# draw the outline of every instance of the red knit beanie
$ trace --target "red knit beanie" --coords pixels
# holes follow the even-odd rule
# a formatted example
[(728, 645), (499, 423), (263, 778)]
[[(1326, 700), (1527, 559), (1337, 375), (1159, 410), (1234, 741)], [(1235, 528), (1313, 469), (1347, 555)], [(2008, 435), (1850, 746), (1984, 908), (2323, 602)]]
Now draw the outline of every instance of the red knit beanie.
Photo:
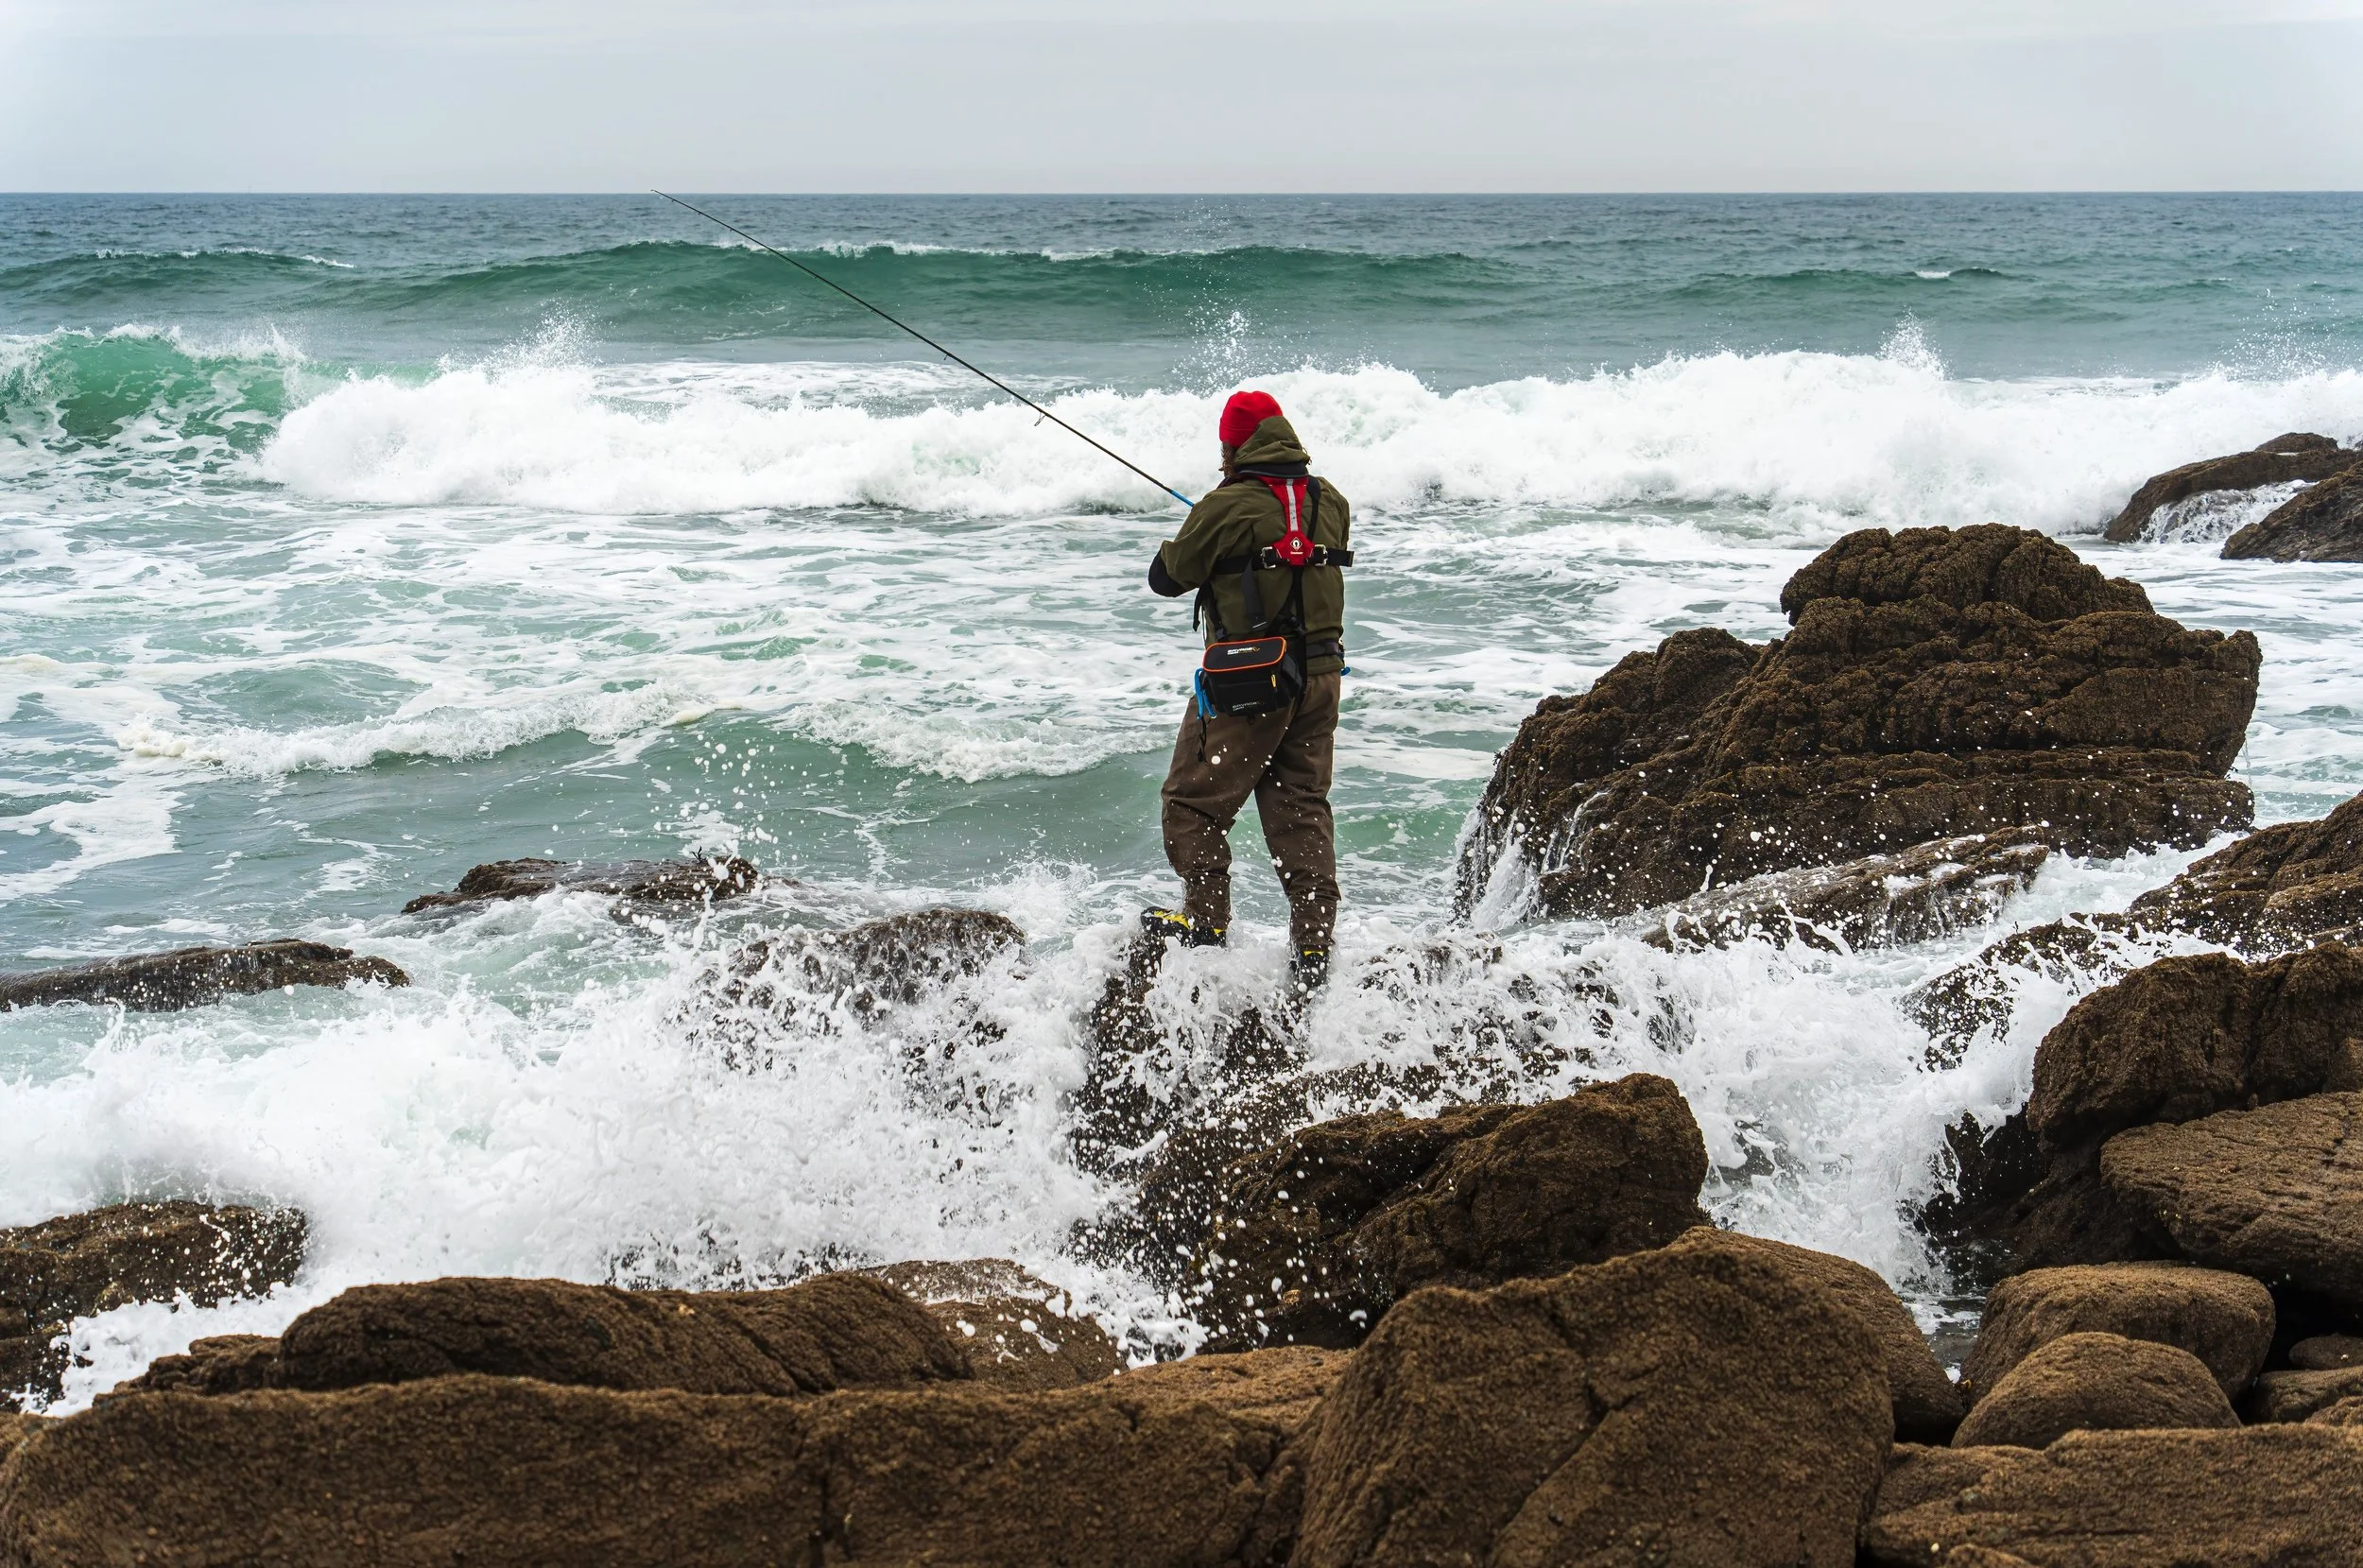
[(1242, 446), (1264, 421), (1281, 415), (1283, 409), (1268, 393), (1250, 390), (1234, 393), (1227, 402), (1220, 418), (1218, 433), (1221, 443), (1233, 447)]

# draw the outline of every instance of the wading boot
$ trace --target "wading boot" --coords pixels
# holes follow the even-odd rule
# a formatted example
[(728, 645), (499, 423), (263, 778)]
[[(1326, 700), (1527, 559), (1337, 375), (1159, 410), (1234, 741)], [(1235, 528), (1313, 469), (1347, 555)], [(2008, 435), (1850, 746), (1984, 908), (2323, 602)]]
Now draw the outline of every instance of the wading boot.
[(1197, 921), (1182, 912), (1161, 907), (1151, 907), (1142, 910), (1140, 921), (1143, 933), (1154, 941), (1171, 938), (1183, 946), (1194, 948), (1226, 946), (1227, 929)]

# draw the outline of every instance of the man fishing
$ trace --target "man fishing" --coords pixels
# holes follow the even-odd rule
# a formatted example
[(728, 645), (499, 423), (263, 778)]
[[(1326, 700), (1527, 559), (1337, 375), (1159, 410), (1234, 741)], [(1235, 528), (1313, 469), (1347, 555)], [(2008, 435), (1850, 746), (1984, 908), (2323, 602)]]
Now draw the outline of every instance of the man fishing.
[(1344, 567), (1351, 564), (1349, 503), (1336, 489), (1309, 474), (1308, 456), (1274, 398), (1257, 390), (1232, 396), (1219, 418), (1223, 482), (1192, 508), (1177, 537), (1162, 544), (1147, 572), (1151, 591), (1169, 597), (1197, 591), (1194, 625), (1204, 623), (1207, 646), (1191, 705), (1183, 716), (1161, 798), (1164, 850), (1183, 887), (1182, 908), (1144, 910), (1144, 930), (1189, 946), (1222, 946), (1231, 919), (1231, 827), (1250, 793), (1255, 799), (1267, 846), (1290, 905), (1291, 988), (1307, 993), (1325, 981), (1338, 897), (1330, 790), (1343, 663)]

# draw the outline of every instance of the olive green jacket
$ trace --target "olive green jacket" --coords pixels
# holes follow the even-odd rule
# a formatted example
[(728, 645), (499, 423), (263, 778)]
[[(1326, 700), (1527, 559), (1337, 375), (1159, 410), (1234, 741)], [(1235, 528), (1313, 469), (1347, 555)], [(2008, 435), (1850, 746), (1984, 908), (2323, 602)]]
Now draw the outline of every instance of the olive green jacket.
[[(1164, 577), (1182, 591), (1209, 587), (1216, 624), (1206, 628), (1207, 639), (1250, 636), (1238, 570), (1216, 574), (1216, 562), (1244, 556), (1281, 540), (1286, 529), (1281, 502), (1261, 480), (1244, 475), (1214, 490), (1194, 507), (1177, 537), (1161, 544), (1158, 559)], [(1309, 643), (1337, 642), (1342, 640), (1345, 595), (1343, 571), (1336, 565), (1302, 568), (1302, 620)], [(1277, 416), (1265, 420), (1237, 452), (1239, 467), (1278, 467), (1306, 464), (1307, 455), (1286, 419)], [(1311, 528), (1314, 543), (1335, 549), (1350, 547), (1351, 508), (1345, 497), (1324, 480)], [(1276, 614), (1289, 594), (1294, 569), (1274, 566), (1255, 572), (1256, 588), (1266, 616)], [(1307, 675), (1337, 671), (1343, 660), (1331, 655), (1307, 659)]]

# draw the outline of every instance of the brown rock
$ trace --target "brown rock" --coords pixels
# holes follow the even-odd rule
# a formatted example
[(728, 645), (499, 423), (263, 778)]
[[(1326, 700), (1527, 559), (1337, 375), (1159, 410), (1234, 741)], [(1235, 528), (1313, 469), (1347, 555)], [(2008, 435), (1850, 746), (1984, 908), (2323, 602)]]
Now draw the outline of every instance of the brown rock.
[(858, 1274), (831, 1274), (777, 1290), (739, 1292), (632, 1291), (551, 1280), (455, 1278), (422, 1284), (357, 1286), (298, 1317), (280, 1337), (277, 1386), (315, 1391), (474, 1372), (617, 1389), (676, 1388), (695, 1393), (806, 1395), (856, 1387), (904, 1387), (970, 1376), (969, 1362), (924, 1310), (890, 1284)]
[(1483, 1285), (1662, 1246), (1706, 1219), (1696, 1199), (1707, 1171), (1703, 1141), (1679, 1091), (1664, 1077), (1637, 1074), (1542, 1106), (1480, 1106), (1422, 1120), (1387, 1112), (1348, 1117), (1312, 1127), (1231, 1166), (1195, 1266), (1202, 1319), (1213, 1329), (1216, 1349), (1293, 1341), (1336, 1346), (1354, 1345), (1400, 1296), (1428, 1284)]
[(2263, 829), (2196, 863), (2166, 886), (2137, 898), (2127, 912), (2128, 922), (2141, 930), (2187, 932), (2256, 956), (2334, 940), (2342, 941), (2363, 922), (2363, 795), (2340, 804), (2323, 819), (2285, 823)]
[(1664, 949), (1718, 945), (1753, 939), (1780, 946), (1798, 944), (1832, 952), (1921, 942), (1992, 920), (2009, 899), (2029, 887), (2050, 853), (2037, 830), (2019, 828), (1988, 835), (1941, 839), (1893, 854), (1872, 855), (1836, 866), (1802, 868), (1697, 894), (1651, 919), (1645, 939)]
[(2306, 1424), (2349, 1428), (2363, 1428), (2363, 1393), (2341, 1400), (2324, 1407), (2306, 1418)]
[(1294, 1526), (1292, 1497), (1270, 1497), (1267, 1480), (1295, 1427), (1246, 1399), (1226, 1407), (1128, 1376), (1055, 1393), (1010, 1396), (959, 1384), (915, 1392), (858, 1391), (803, 1400), (563, 1387), (528, 1379), (467, 1375), (315, 1394), (272, 1390), (209, 1398), (164, 1392), (114, 1399), (46, 1428), (0, 1472), (0, 1558), (25, 1568), (135, 1560), (318, 1568), (349, 1565), (542, 1564), (595, 1560), (608, 1568), (849, 1561), (1073, 1565), (1077, 1568), (1278, 1568)]
[(2289, 1364), (2294, 1370), (2329, 1370), (2363, 1366), (2363, 1337), (2339, 1335), (2312, 1336), (2293, 1343), (2288, 1353)]
[(965, 1353), (978, 1381), (1011, 1391), (1038, 1391), (1076, 1386), (1113, 1375), (1123, 1364), (1117, 1345), (1099, 1325), (1077, 1312), (1071, 1295), (1008, 1260), (991, 1259), (952, 1262), (906, 1262), (865, 1270), (915, 1299)]
[(2035, 1349), (1995, 1382), (1972, 1408), (1952, 1439), (1954, 1447), (2002, 1446), (2044, 1448), (2071, 1430), (2235, 1427), (2239, 1421), (2213, 1372), (2195, 1356), (2172, 1346), (2104, 1333), (2081, 1332), (2065, 1335)]
[(2003, 1281), (1987, 1296), (1976, 1341), (1962, 1367), (1962, 1386), (1975, 1401), (2035, 1351), (2071, 1334), (2096, 1332), (2179, 1348), (2205, 1363), (2226, 1397), (2237, 1399), (2261, 1369), (2271, 1347), (2276, 1320), (2272, 1297), (2260, 1284), (2243, 1275), (2171, 1263), (2126, 1263), (2033, 1269)]
[(1834, 1294), (1762, 1248), (1703, 1241), (1477, 1292), (1426, 1289), (1399, 1302), (1364, 1345), (1321, 1407), (1305, 1461), (1304, 1522), (1294, 1568), (1389, 1568), (1396, 1563), (1847, 1565), (1886, 1459), (1891, 1427), (1888, 1379), (1878, 1339)]
[(299, 985), (338, 987), (356, 982), (399, 987), (411, 983), (404, 970), (380, 957), (358, 957), (349, 949), (297, 939), (276, 939), (234, 947), (195, 947), (60, 969), (0, 975), (0, 1010), (73, 1002), (119, 1005), (133, 1011), (176, 1010), (215, 1002), (230, 996), (254, 994)]
[[(715, 977), (723, 1002), (769, 1012), (791, 1008), (804, 996), (846, 997), (857, 1014), (871, 1015), (896, 1005), (909, 1005), (957, 978), (975, 975), (998, 955), (1025, 947), (1023, 932), (1006, 917), (985, 911), (946, 907), (918, 911), (870, 922), (840, 931), (807, 932), (754, 941), (733, 953)], [(777, 983), (781, 974), (792, 975), (797, 984), (784, 991)]]
[(185, 1353), (157, 1357), (141, 1374), (99, 1398), (118, 1397), (130, 1392), (173, 1391), (217, 1395), (282, 1386), (280, 1341), (276, 1336), (234, 1335), (196, 1339)]
[(57, 1398), (65, 1360), (59, 1339), (70, 1320), (142, 1301), (170, 1301), (184, 1293), (198, 1305), (215, 1305), (235, 1297), (260, 1294), (293, 1278), (303, 1261), (307, 1225), (301, 1213), (171, 1201), (114, 1205), (0, 1232), (0, 1316), (14, 1332), (0, 1331), (0, 1400), (28, 1387), (43, 1398)]
[(2328, 1568), (2363, 1559), (2363, 1443), (2336, 1429), (2299, 1427), (2216, 1430), (2085, 1431), (2070, 1435), (2040, 1452), (2000, 1448), (1975, 1451), (1979, 1472), (1954, 1490), (1925, 1498), (1923, 1451), (1911, 1451), (1890, 1471), (1863, 1538), (1864, 1562), (1882, 1568), (1919, 1568), (1964, 1560), (1945, 1555), (1972, 1545), (2016, 1555), (2043, 1568)]
[(1851, 1260), (1779, 1242), (1700, 1227), (1672, 1244), (1671, 1251), (1699, 1247), (1723, 1250), (1760, 1251), (1777, 1264), (1808, 1277), (1837, 1297), (1869, 1328), (1880, 1344), (1889, 1377), (1897, 1441), (1919, 1443), (1941, 1442), (1949, 1439), (1967, 1407), (1963, 1395), (1938, 1360), (1910, 1312), (1889, 1285), (1874, 1271)]
[(642, 905), (702, 905), (751, 892), (763, 879), (753, 864), (734, 855), (665, 861), (631, 861), (612, 864), (575, 863), (529, 858), (489, 863), (472, 868), (452, 892), (423, 894), (404, 905), (404, 914), (491, 902), (537, 897), (560, 888), (618, 898)]
[[(2025, 824), (2068, 853), (2117, 855), (2142, 844), (2195, 844), (2251, 818), (2248, 790), (2224, 777), (2245, 736), (2260, 657), (2251, 635), (2191, 631), (2153, 613), (2137, 585), (2105, 579), (2059, 543), (2028, 530), (1989, 526), (1850, 534), (1798, 574), (1782, 595), (1796, 629), (1760, 652), (1697, 633), (1629, 658), (1582, 698), (1547, 701), (1500, 757), (1459, 872), (1459, 902), (1470, 908), (1510, 853), (1532, 862), (1545, 913), (1610, 917), (1690, 896), (1704, 887)], [(1660, 663), (1684, 674), (1661, 682)]]
[(2285, 1370), (2262, 1373), (2242, 1407), (2249, 1420), (2262, 1424), (2303, 1422), (2343, 1401), (2363, 1397), (2363, 1369), (2346, 1368), (2316, 1370)]
[(2363, 469), (2351, 463), (2343, 472), (2302, 491), (2260, 521), (2237, 531), (2225, 543), (2220, 558), (2227, 560), (2268, 560), (2286, 562), (2363, 560)]
[(2274, 438), (2251, 451), (2187, 464), (2147, 480), (2106, 528), (2104, 538), (2113, 543), (2132, 543), (2142, 538), (2155, 511), (2201, 494), (2250, 491), (2295, 480), (2320, 482), (2362, 458), (2363, 453), (2341, 449), (2333, 438), (2307, 433), (2291, 433)]
[(2363, 1306), (2363, 1092), (2311, 1095), (2246, 1111), (2228, 1111), (2195, 1122), (2137, 1128), (2111, 1138), (2101, 1150), (2100, 1170), (2111, 1190), (2196, 1261), (2273, 1281), (2286, 1281), (2353, 1310)]
[(0, 1467), (4, 1467), (7, 1460), (22, 1443), (49, 1422), (47, 1418), (33, 1415), (0, 1413)]

